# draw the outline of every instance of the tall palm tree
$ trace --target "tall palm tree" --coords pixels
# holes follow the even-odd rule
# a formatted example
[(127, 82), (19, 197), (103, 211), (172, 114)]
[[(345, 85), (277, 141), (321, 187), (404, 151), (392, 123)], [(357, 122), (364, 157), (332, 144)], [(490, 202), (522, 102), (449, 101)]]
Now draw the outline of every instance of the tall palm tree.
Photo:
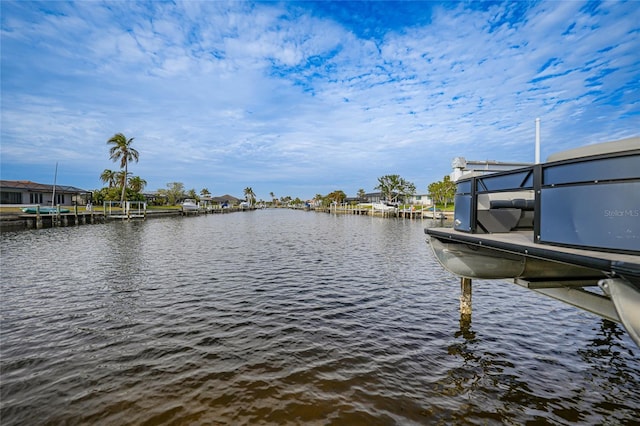
[(101, 181), (104, 183), (108, 184), (108, 187), (111, 188), (115, 186), (116, 182), (116, 172), (112, 170), (108, 169), (105, 169), (100, 176)]
[[(110, 157), (114, 162), (120, 160), (120, 167), (124, 169), (124, 177), (128, 176), (128, 165), (130, 161), (138, 162), (139, 155), (138, 151), (131, 146), (134, 138), (127, 139), (123, 133), (117, 133), (107, 141), (107, 144), (112, 145), (109, 150)], [(121, 204), (124, 205), (125, 192), (127, 185), (125, 178), (122, 187)]]
[(252, 207), (256, 199), (255, 194), (251, 187), (248, 187), (244, 189), (244, 194), (251, 207)]

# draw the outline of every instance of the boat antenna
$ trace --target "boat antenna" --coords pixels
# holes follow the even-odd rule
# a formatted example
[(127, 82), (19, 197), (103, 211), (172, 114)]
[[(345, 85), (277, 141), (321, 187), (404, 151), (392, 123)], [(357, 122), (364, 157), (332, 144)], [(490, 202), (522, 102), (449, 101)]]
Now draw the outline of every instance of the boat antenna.
[(54, 177), (53, 190), (52, 200), (51, 203), (51, 207), (54, 207), (56, 191), (57, 172), (58, 166), (58, 162), (56, 162)]
[(535, 131), (535, 164), (539, 164), (540, 162), (540, 118), (536, 118), (535, 121), (536, 130)]

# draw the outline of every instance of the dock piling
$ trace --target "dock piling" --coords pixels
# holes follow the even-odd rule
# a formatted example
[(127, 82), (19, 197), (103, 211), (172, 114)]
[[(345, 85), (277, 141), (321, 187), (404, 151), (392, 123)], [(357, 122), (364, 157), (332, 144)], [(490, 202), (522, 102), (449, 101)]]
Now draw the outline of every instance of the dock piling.
[(463, 277), (462, 276), (461, 281), (460, 311), (461, 315), (468, 315), (470, 318), (472, 311), (472, 279)]

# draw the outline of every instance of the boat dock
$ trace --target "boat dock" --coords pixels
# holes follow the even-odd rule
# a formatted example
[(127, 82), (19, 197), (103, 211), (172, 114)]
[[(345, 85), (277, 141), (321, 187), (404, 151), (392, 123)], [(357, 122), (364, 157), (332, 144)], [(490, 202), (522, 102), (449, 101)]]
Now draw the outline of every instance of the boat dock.
[(205, 214), (223, 214), (256, 210), (256, 208), (242, 207), (215, 208), (211, 207), (186, 212), (179, 209), (132, 209), (128, 211), (110, 206), (95, 210), (87, 210), (75, 206), (66, 209), (70, 212), (33, 213), (13, 212), (4, 212), (0, 214), (0, 230), (9, 231), (29, 229), (39, 229), (57, 227), (66, 227), (104, 223), (110, 221), (144, 220), (151, 218), (186, 216), (197, 216)]
[(440, 219), (444, 221), (453, 217), (453, 212), (443, 212), (437, 211), (435, 212), (431, 209), (422, 207), (418, 208), (406, 208), (402, 209), (389, 207), (385, 208), (378, 208), (374, 206), (369, 206), (363, 207), (358, 205), (354, 206), (345, 205), (345, 206), (332, 205), (324, 208), (315, 208), (314, 210), (318, 212), (323, 212), (337, 214), (343, 214), (362, 215), (378, 217), (391, 218), (418, 219)]
[(3, 215), (0, 224), (2, 230), (27, 229), (38, 229), (62, 226), (63, 227), (89, 224), (102, 223), (106, 220), (102, 212), (84, 211), (76, 211), (65, 213), (42, 214), (38, 213), (28, 213), (13, 215)]

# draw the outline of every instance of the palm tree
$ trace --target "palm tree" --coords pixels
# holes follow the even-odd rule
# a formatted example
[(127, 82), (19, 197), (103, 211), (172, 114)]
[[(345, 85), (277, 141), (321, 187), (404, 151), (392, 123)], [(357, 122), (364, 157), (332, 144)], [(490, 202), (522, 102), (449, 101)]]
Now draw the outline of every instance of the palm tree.
[(147, 184), (146, 180), (145, 180), (138, 176), (134, 176), (129, 178), (129, 185), (134, 192), (141, 193)]
[(331, 200), (336, 202), (337, 204), (341, 204), (346, 197), (346, 194), (341, 190), (336, 190), (327, 195), (327, 198)]
[[(107, 141), (107, 144), (112, 145), (109, 150), (110, 157), (114, 162), (120, 159), (120, 167), (124, 169), (124, 176), (128, 176), (128, 165), (130, 161), (138, 162), (139, 155), (138, 151), (131, 147), (134, 138), (127, 139), (123, 133), (117, 133)], [(122, 187), (121, 202), (122, 206), (124, 204), (125, 192), (127, 186), (125, 178)]]
[(194, 188), (193, 188), (186, 192), (186, 198), (195, 199), (193, 200), (199, 201), (199, 198)]
[(127, 175), (125, 175), (124, 171), (120, 171), (115, 173), (115, 180), (117, 184), (117, 187), (122, 188), (124, 185), (126, 180), (130, 179), (129, 175), (131, 175), (131, 173), (127, 173)]
[(255, 198), (255, 194), (253, 191), (251, 187), (248, 187), (244, 189), (244, 194), (251, 207), (252, 207), (255, 202), (256, 196)]
[(210, 191), (206, 188), (204, 188), (200, 191), (200, 195), (203, 197), (207, 197), (211, 195)]
[(109, 169), (105, 169), (100, 176), (100, 178), (103, 183), (107, 183), (109, 188), (111, 188), (115, 186), (116, 182), (116, 172), (113, 172), (115, 171)]

